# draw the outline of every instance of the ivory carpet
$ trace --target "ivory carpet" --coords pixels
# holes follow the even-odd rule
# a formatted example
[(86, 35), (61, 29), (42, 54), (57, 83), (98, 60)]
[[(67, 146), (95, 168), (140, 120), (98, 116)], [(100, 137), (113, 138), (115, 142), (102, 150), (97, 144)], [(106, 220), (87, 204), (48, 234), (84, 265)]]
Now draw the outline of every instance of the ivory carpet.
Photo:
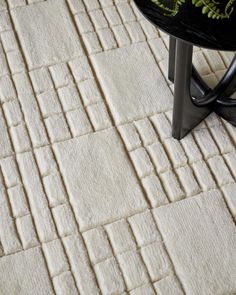
[[(166, 80), (168, 48), (168, 38), (149, 24), (136, 10), (133, 2), (125, 0), (0, 0), (0, 234), (0, 295), (47, 295), (51, 294), (72, 295), (122, 294), (139, 295), (228, 295), (236, 294), (236, 228), (235, 224), (236, 208), (236, 129), (212, 114), (190, 134), (179, 142), (171, 137), (171, 122), (173, 98), (173, 85)], [(194, 63), (210, 85), (214, 85), (225, 71), (234, 53), (209, 51), (195, 48)]]

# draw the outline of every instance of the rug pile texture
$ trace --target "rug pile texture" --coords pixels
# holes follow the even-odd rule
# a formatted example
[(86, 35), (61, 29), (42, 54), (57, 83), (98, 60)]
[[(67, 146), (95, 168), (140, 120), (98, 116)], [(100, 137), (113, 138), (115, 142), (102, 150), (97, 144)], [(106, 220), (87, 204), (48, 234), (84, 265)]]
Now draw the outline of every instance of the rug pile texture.
[[(236, 294), (236, 129), (212, 114), (191, 133), (179, 142), (171, 137), (171, 123), (173, 99), (173, 86), (167, 79), (168, 37), (157, 30), (142, 17), (132, 1), (122, 0), (0, 0), (0, 295), (7, 295), (99, 295), (229, 295)], [(222, 77), (234, 54), (194, 48), (194, 63), (211, 87)]]

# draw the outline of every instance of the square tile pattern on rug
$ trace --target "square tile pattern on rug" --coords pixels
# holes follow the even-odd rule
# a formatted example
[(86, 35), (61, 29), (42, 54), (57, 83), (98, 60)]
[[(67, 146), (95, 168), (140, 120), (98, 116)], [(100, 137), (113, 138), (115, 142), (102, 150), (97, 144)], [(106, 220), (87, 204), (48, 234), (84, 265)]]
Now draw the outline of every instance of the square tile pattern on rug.
[[(232, 219), (222, 198), (218, 191), (213, 191), (171, 205), (153, 210), (160, 229), (163, 235), (167, 249), (171, 257), (176, 270), (188, 294), (232, 294), (236, 287), (236, 283), (235, 276), (231, 276), (234, 272), (236, 261), (236, 243), (235, 226)], [(186, 249), (184, 252), (183, 247)], [(207, 261), (208, 265), (204, 262)]]
[(128, 160), (122, 143), (115, 129), (108, 129), (95, 134), (82, 136), (82, 137), (56, 144), (54, 147), (61, 171), (67, 187), (69, 196), (77, 218), (82, 230), (92, 228), (109, 222), (113, 220), (122, 218), (146, 209), (147, 207), (141, 188), (135, 176), (135, 171)]
[(49, 1), (27, 6), (19, 7), (12, 11), (12, 15), (14, 23), (17, 29), (17, 31), (29, 68), (31, 69), (70, 59), (77, 56), (80, 56), (83, 51), (79, 41), (78, 35), (72, 21), (68, 10), (66, 4), (63, 0), (49, 0)]
[[(69, 295), (128, 295), (231, 295), (236, 294), (236, 223), (236, 129), (213, 114), (181, 141), (174, 140), (171, 135), (173, 84), (167, 80), (168, 46), (168, 37), (149, 24), (137, 10), (132, 0), (1, 0), (0, 5), (0, 233), (0, 295), (48, 294)], [(212, 86), (222, 77), (234, 54), (194, 48), (194, 63), (206, 81)]]
[(24, 294), (29, 295), (33, 293), (39, 295), (53, 294), (53, 290), (52, 285), (48, 276), (47, 267), (42, 254), (41, 249), (37, 247), (28, 250), (17, 253), (1, 258), (0, 263), (1, 274), (0, 279), (0, 289), (2, 294)]
[(173, 102), (171, 93), (168, 87), (164, 81), (164, 78), (157, 66), (154, 58), (146, 43), (137, 43), (130, 46), (96, 54), (91, 57), (100, 82), (113, 116), (117, 124), (122, 124), (142, 118), (146, 116), (154, 114), (158, 112), (163, 112), (170, 109)]

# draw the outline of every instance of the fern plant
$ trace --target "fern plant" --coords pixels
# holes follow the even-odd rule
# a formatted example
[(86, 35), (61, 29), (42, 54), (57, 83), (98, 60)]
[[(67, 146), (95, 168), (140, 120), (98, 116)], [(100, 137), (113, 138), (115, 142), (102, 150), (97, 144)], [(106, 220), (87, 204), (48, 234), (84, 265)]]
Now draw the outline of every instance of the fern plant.
[[(228, 2), (223, 7), (222, 2), (222, 0), (218, 0), (221, 1), (221, 2), (217, 2), (216, 0), (192, 0), (192, 4), (196, 7), (202, 9), (202, 14), (207, 15), (209, 18), (214, 19), (220, 20), (229, 18), (232, 13), (234, 8), (233, 5), (235, 1), (236, 0), (228, 0)], [(163, 0), (150, 0), (154, 3), (160, 7), (163, 11), (164, 15), (173, 16), (174, 16), (179, 12), (180, 6), (181, 6), (187, 1), (185, 0), (173, 0), (172, 6), (171, 8), (167, 6), (163, 3), (165, 1)]]

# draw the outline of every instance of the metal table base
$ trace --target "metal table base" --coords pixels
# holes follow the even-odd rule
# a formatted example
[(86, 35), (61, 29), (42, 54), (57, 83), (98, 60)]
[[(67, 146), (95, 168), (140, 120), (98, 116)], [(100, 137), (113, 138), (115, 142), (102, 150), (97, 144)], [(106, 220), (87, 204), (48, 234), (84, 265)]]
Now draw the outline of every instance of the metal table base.
[(217, 85), (212, 89), (204, 82), (192, 64), (193, 45), (170, 36), (169, 53), (169, 62), (168, 77), (174, 84), (174, 103), (172, 127), (172, 133), (174, 138), (179, 139), (183, 138), (187, 134), (213, 111), (236, 127), (236, 100), (229, 97), (236, 91), (236, 55), (233, 59), (226, 73)]

